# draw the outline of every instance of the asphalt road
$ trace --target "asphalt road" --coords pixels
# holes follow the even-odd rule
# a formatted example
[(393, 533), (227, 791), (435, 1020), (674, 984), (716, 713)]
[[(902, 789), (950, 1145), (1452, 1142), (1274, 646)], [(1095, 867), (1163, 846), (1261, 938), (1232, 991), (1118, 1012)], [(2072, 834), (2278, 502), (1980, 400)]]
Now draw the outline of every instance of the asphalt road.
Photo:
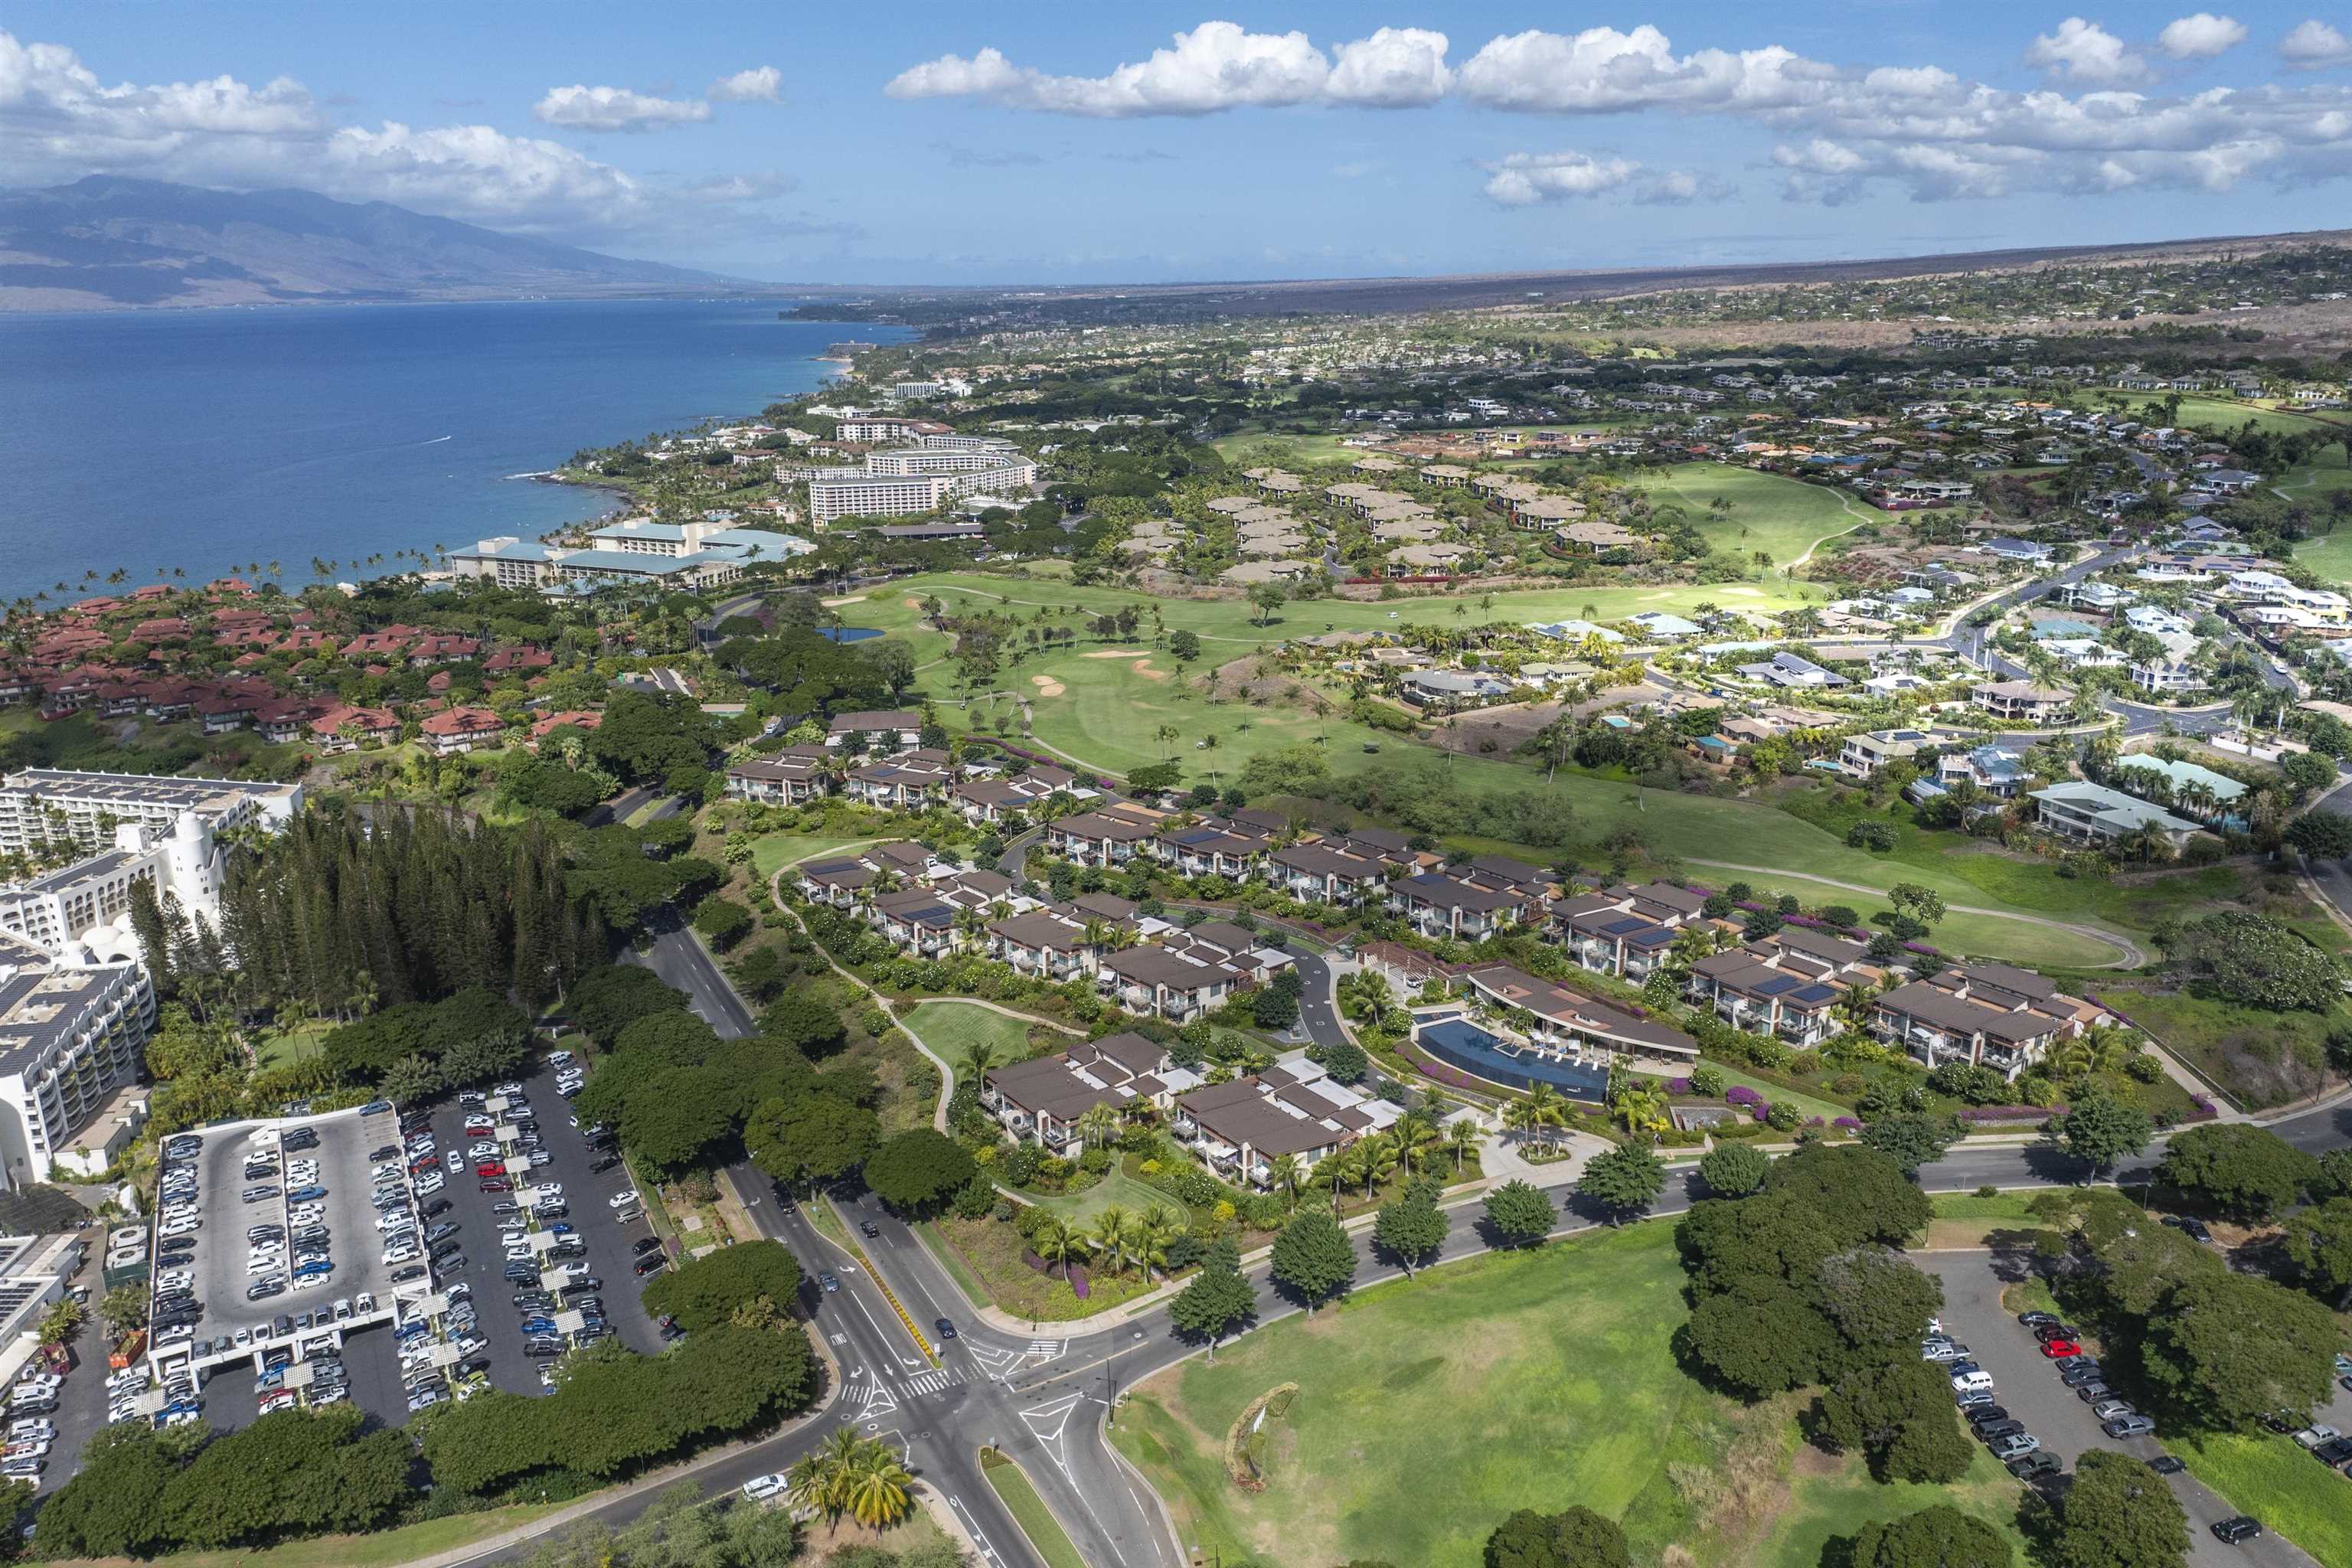
[(1303, 982), (1300, 1002), (1300, 1025), (1312, 1044), (1322, 1046), (1348, 1043), (1348, 1037), (1338, 1015), (1335, 1003), (1335, 982), (1328, 963), (1323, 956), (1295, 946), (1285, 949), (1292, 954)]

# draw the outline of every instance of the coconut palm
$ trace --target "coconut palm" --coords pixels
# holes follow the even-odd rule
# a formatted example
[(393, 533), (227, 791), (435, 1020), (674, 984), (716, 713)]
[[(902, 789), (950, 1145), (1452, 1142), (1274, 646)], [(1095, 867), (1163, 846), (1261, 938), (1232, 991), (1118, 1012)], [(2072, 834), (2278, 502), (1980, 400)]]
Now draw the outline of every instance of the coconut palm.
[(969, 1076), (975, 1081), (983, 1080), (986, 1073), (995, 1066), (1003, 1065), (1003, 1054), (994, 1040), (974, 1039), (966, 1048), (966, 1061)]
[(1464, 1114), (1449, 1123), (1444, 1141), (1455, 1157), (1457, 1177), (1463, 1173), (1466, 1158), (1478, 1152), (1485, 1139), (1484, 1130), (1471, 1115)]
[(861, 1525), (877, 1530), (894, 1525), (906, 1517), (911, 1507), (912, 1475), (887, 1444), (875, 1438), (865, 1441), (840, 1480), (845, 1508)]
[(1030, 1237), (1031, 1247), (1046, 1264), (1061, 1264), (1066, 1281), (1071, 1265), (1086, 1258), (1091, 1251), (1090, 1240), (1085, 1231), (1067, 1216), (1056, 1214), (1050, 1216)]
[(1362, 1185), (1366, 1196), (1394, 1175), (1402, 1163), (1402, 1149), (1393, 1131), (1387, 1133), (1373, 1132), (1360, 1141), (1353, 1152), (1354, 1173)]
[(1077, 1117), (1073, 1129), (1089, 1148), (1107, 1146), (1116, 1139), (1119, 1124), (1117, 1112), (1108, 1104), (1096, 1103)]
[(1269, 1183), (1273, 1186), (1283, 1190), (1290, 1200), (1295, 1203), (1302, 1170), (1301, 1163), (1295, 1154), (1286, 1152), (1276, 1156), (1269, 1163)]
[(1360, 1161), (1357, 1146), (1350, 1146), (1323, 1159), (1315, 1165), (1307, 1179), (1308, 1186), (1329, 1191), (1332, 1209), (1338, 1210), (1345, 1186), (1353, 1182)]
[(1184, 1232), (1184, 1226), (1176, 1210), (1165, 1204), (1153, 1204), (1136, 1218), (1129, 1236), (1129, 1251), (1135, 1261), (1143, 1267), (1149, 1279), (1168, 1268), (1169, 1251), (1175, 1239)]
[(1433, 1157), (1439, 1139), (1439, 1131), (1433, 1117), (1422, 1110), (1408, 1110), (1389, 1129), (1388, 1136), (1392, 1140), (1402, 1163), (1409, 1171), (1419, 1172)]
[(1129, 1258), (1131, 1239), (1136, 1222), (1126, 1207), (1115, 1204), (1105, 1206), (1095, 1217), (1093, 1241), (1095, 1247), (1114, 1272), (1122, 1272)]

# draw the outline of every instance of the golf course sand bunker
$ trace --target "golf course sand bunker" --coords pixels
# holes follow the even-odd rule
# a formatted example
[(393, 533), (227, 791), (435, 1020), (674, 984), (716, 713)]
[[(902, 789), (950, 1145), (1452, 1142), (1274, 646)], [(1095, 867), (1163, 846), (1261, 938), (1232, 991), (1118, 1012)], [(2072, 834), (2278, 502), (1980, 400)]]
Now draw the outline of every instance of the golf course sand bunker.
[(1149, 653), (1150, 649), (1137, 648), (1120, 650), (1106, 650), (1088, 652), (1080, 657), (1089, 659), (1111, 659), (1132, 658)]
[(823, 607), (833, 608), (866, 602), (866, 595), (852, 595), (844, 596), (821, 599), (820, 603)]
[(1059, 697), (1065, 693), (1066, 688), (1063, 683), (1046, 675), (1037, 675), (1031, 678), (1032, 683), (1037, 689), (1039, 695), (1047, 698)]
[(924, 605), (920, 599), (911, 596), (907, 596), (902, 601), (904, 607), (910, 610), (920, 612)]
[(1163, 681), (1169, 679), (1168, 672), (1152, 668), (1149, 658), (1138, 658), (1130, 668), (1134, 673), (1145, 679), (1157, 681)]

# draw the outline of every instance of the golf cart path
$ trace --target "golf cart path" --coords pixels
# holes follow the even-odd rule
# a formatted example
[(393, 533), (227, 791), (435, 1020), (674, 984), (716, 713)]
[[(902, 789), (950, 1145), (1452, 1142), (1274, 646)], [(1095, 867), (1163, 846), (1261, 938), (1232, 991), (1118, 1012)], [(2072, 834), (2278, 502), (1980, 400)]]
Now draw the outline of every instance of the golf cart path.
[[(1947, 908), (1953, 912), (1984, 915), (2055, 929), (2090, 938), (2118, 951), (2118, 958), (2084, 967), (2137, 969), (2146, 963), (2146, 955), (2134, 942), (2120, 934), (2097, 927), (2002, 909), (1949, 903)], [(1886, 896), (1885, 889), (1782, 868), (1692, 858), (1687, 864), (1768, 876), (1793, 879), (1883, 899)]]

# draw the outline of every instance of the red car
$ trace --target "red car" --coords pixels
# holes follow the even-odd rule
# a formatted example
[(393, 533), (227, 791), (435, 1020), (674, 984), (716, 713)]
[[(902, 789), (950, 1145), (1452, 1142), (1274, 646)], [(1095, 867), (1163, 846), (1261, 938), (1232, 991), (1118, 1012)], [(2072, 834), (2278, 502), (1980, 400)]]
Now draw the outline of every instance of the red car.
[(494, 1123), (487, 1118), (474, 1118), (467, 1121), (464, 1125), (465, 1131), (469, 1135), (487, 1135), (494, 1131)]
[(476, 1174), (479, 1177), (499, 1177), (506, 1174), (504, 1166), (496, 1163), (486, 1162), (476, 1166)]
[(2057, 1339), (2044, 1342), (2042, 1346), (2042, 1352), (2045, 1358), (2055, 1359), (2075, 1356), (2082, 1353), (2080, 1344), (2071, 1340)]

